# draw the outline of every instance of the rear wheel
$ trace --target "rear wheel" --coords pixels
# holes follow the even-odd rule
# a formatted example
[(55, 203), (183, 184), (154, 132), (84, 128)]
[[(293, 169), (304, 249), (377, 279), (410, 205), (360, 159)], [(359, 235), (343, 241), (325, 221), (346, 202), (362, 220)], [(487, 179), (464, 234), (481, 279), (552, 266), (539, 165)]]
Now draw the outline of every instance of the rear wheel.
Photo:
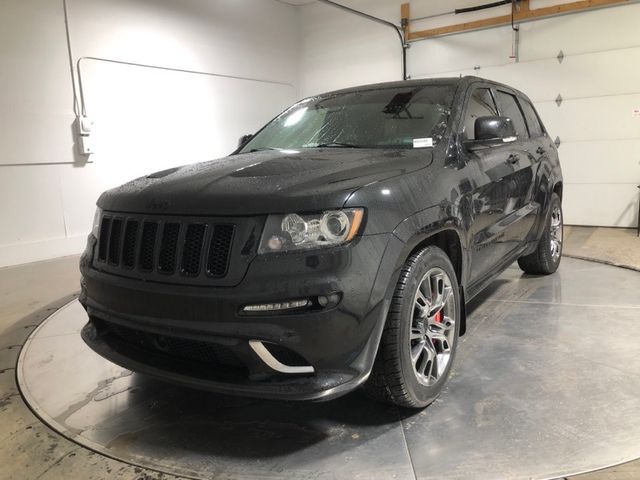
[(525, 272), (531, 274), (550, 274), (556, 271), (560, 263), (562, 251), (563, 231), (563, 217), (560, 197), (555, 193), (553, 193), (550, 202), (550, 209), (545, 228), (536, 250), (530, 254), (519, 258), (518, 263), (521, 269)]
[(405, 407), (423, 408), (435, 400), (446, 382), (455, 356), (460, 320), (459, 289), (454, 269), (447, 255), (440, 248), (430, 246), (409, 257), (403, 268), (397, 284), (374, 366), (364, 390), (373, 398)]

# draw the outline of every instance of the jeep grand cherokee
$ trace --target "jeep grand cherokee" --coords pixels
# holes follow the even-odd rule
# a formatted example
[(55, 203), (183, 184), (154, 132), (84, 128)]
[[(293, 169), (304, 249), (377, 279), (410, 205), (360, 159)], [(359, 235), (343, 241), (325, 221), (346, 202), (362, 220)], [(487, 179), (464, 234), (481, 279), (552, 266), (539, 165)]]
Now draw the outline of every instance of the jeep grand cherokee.
[(238, 150), (226, 158), (157, 172), (104, 193), (98, 200), (93, 230), (81, 260), (82, 291), (80, 300), (90, 317), (81, 337), (100, 355), (128, 369), (182, 384), (232, 394), (285, 399), (330, 399), (362, 386), (372, 397), (407, 407), (424, 407), (435, 399), (447, 380), (466, 321), (465, 304), (515, 260), (526, 273), (550, 274), (559, 267), (562, 245), (562, 177), (556, 149), (528, 97), (511, 87), (474, 77), (388, 83), (351, 88), (307, 98), (287, 109), (254, 135), (242, 137)]

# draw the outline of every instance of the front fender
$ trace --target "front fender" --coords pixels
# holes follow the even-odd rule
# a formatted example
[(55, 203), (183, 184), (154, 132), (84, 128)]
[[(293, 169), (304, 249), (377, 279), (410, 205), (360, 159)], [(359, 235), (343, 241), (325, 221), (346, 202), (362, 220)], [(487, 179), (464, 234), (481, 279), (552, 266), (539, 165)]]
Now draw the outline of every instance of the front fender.
[(468, 251), (469, 238), (464, 227), (463, 220), (456, 206), (449, 203), (428, 207), (408, 217), (397, 225), (393, 233), (405, 245), (402, 256), (402, 264), (418, 246), (437, 234), (444, 231), (454, 231), (458, 238), (462, 252), (460, 284), (465, 285), (468, 278), (468, 268), (469, 264)]

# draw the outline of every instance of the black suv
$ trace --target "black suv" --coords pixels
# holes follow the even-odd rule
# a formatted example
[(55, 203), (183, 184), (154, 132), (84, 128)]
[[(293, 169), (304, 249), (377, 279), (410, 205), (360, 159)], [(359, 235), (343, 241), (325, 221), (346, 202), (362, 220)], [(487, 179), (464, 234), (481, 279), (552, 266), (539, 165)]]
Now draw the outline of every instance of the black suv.
[(254, 135), (243, 137), (237, 151), (223, 159), (156, 172), (101, 195), (91, 236), (81, 260), (82, 290), (80, 300), (90, 317), (81, 337), (100, 355), (128, 369), (174, 382), (231, 394), (298, 400), (335, 398), (362, 385), (372, 397), (408, 407), (424, 407), (437, 397), (451, 370), (459, 337), (465, 332), (465, 304), (516, 259), (525, 273), (550, 274), (558, 268), (562, 246), (562, 177), (556, 149), (527, 96), (511, 87), (472, 77), (387, 83), (346, 89), (305, 99), (282, 113)]

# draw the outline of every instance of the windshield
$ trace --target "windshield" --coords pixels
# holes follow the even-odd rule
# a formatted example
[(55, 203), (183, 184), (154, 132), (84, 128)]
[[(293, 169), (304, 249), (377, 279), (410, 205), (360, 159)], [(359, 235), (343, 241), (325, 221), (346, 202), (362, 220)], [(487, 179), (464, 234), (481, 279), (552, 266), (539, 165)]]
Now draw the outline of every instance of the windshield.
[(298, 103), (273, 120), (242, 148), (241, 153), (270, 149), (295, 149), (325, 147), (346, 148), (409, 148), (429, 146), (438, 141), (446, 127), (454, 89), (449, 85), (410, 86), (361, 91), (307, 99)]

